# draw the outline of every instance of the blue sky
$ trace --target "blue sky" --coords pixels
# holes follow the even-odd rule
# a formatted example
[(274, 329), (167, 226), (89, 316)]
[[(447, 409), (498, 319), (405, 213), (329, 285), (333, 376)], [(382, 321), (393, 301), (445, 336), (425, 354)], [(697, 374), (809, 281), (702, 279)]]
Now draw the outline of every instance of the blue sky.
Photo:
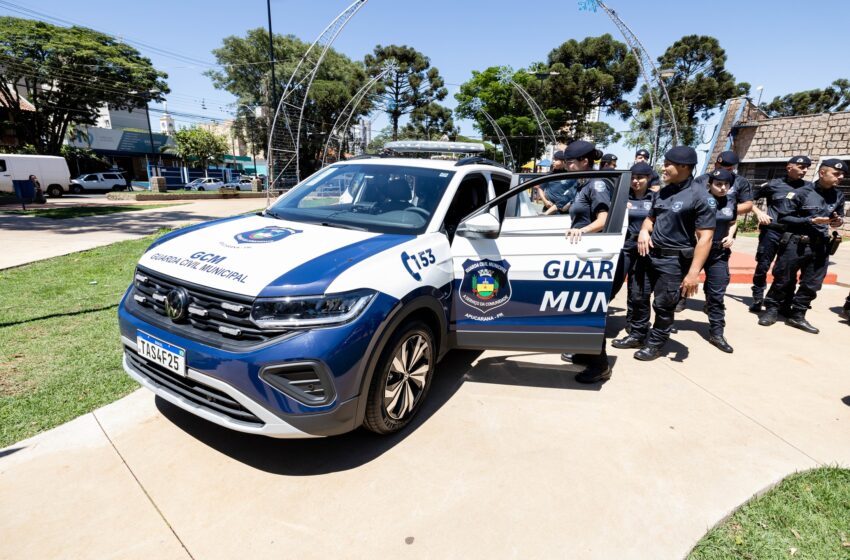
[[(789, 0), (692, 2), (663, 0), (608, 0), (607, 4), (634, 30), (654, 59), (684, 34), (706, 34), (716, 36), (728, 55), (727, 68), (739, 80), (757, 86), (764, 85), (763, 100), (798, 90), (825, 87), (837, 78), (849, 77), (850, 44), (846, 42), (846, 3), (836, 0), (793, 2)], [(333, 47), (354, 59), (361, 59), (377, 44), (408, 44), (426, 54), (448, 82), (449, 96), (444, 103), (454, 107), (453, 95), (472, 72), (494, 65), (509, 65), (519, 69), (546, 58), (547, 53), (565, 40), (609, 33), (622, 41), (617, 29), (603, 12), (580, 11), (577, 0), (547, 3), (510, 0), (369, 0), (338, 38)], [(226, 35), (242, 35), (248, 29), (266, 25), (266, 0), (152, 0), (132, 2), (109, 0), (11, 0), (13, 4), (122, 37), (140, 41), (212, 64), (211, 50), (219, 46)], [(214, 88), (202, 72), (210, 66), (189, 63), (139, 48), (157, 67), (169, 73), (169, 110), (226, 119), (232, 95)], [(311, 42), (351, 0), (271, 0), (274, 33), (291, 33)], [(625, 161), (631, 161), (631, 150), (620, 145), (607, 148)], [(475, 135), (471, 122), (459, 122), (463, 133)], [(23, 17), (1, 4), (0, 14)], [(378, 117), (373, 129), (376, 133), (387, 121)], [(626, 123), (610, 121), (618, 131), (627, 127)]]

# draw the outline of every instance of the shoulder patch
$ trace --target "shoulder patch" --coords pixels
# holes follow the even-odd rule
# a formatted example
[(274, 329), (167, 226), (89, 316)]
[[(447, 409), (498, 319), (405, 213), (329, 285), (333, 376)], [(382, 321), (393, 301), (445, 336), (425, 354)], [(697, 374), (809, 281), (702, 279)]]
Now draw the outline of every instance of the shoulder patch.
[(597, 192), (604, 192), (606, 189), (605, 185), (603, 184), (598, 184), (594, 185), (594, 187)]
[(786, 199), (792, 199), (795, 197), (795, 193), (794, 192), (790, 192), (786, 194)]
[(708, 199), (707, 197), (707, 202), (710, 207), (714, 208), (717, 206), (716, 199), (713, 197), (709, 197)]

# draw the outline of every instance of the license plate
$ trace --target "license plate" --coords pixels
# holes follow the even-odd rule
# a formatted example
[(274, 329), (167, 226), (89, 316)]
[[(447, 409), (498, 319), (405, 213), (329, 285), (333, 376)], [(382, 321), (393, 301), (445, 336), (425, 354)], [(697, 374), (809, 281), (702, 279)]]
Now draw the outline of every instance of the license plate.
[(137, 351), (140, 356), (182, 376), (186, 376), (185, 355), (185, 350), (176, 346), (170, 344), (141, 331), (137, 331)]

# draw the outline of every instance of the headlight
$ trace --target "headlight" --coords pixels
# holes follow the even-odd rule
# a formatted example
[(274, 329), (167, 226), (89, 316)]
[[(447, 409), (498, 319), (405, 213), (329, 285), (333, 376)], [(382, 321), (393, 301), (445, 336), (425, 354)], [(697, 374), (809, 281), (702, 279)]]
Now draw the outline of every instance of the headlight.
[(336, 325), (348, 322), (360, 315), (374, 296), (375, 292), (362, 290), (353, 292), (323, 296), (314, 296), (258, 299), (254, 304), (252, 311), (252, 319), (260, 328), (277, 329)]

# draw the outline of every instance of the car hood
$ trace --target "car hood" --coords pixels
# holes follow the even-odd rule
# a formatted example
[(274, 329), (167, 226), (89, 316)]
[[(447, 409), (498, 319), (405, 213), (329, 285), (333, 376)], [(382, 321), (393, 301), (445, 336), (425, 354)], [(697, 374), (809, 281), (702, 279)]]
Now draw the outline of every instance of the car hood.
[(325, 293), (327, 286), (342, 272), (370, 257), (413, 238), (408, 235), (379, 234), (276, 219), (257, 215), (244, 217), (190, 230), (151, 247), (140, 259), (139, 264), (148, 269), (185, 282), (228, 292), (251, 296), (317, 295)]

